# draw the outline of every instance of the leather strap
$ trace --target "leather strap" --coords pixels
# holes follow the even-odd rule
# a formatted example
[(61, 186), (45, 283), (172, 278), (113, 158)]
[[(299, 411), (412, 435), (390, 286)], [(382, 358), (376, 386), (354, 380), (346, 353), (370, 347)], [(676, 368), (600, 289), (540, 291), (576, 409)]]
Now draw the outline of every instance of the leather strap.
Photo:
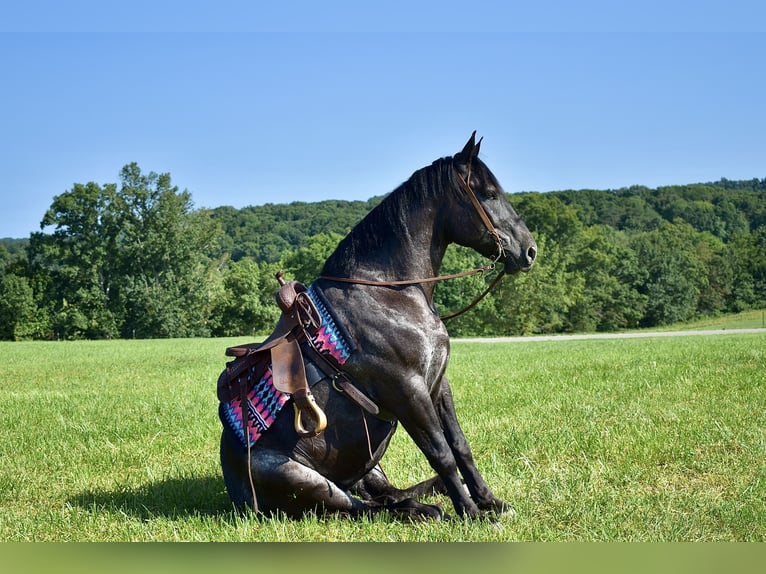
[(490, 235), (495, 241), (498, 248), (498, 259), (503, 253), (502, 242), (498, 232), (492, 223), (489, 217), (473, 191), (468, 182), (470, 179), (470, 167), (469, 165), (468, 176), (468, 180), (464, 179), (458, 172), (456, 175), (459, 182), (471, 201), (474, 207)]
[(331, 379), (333, 387), (338, 391), (346, 394), (348, 398), (354, 402), (367, 412), (376, 417), (387, 419), (389, 417), (382, 415), (379, 406), (368, 397), (354, 384), (349, 376), (329, 358), (320, 352), (314, 345), (312, 339), (308, 338), (303, 348), (310, 359), (308, 368), (318, 370), (326, 377)]
[(473, 275), (492, 270), (495, 265), (494, 261), (479, 268), (453, 274), (412, 280), (396, 280), (388, 281), (370, 280), (358, 278), (347, 278), (327, 276), (320, 276), (317, 278), (337, 282), (375, 286), (402, 286), (444, 281)]
[(342, 374), (333, 379), (333, 386), (345, 393), (355, 402), (365, 410), (376, 417), (381, 413), (379, 407), (360, 391), (349, 381), (347, 377)]

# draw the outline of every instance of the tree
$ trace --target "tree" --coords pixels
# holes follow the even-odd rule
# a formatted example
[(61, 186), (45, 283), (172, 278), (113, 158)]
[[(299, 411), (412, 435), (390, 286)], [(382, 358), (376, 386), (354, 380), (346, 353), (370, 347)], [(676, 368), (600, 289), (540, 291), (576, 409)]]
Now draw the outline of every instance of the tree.
[(732, 310), (737, 311), (766, 307), (766, 225), (762, 225), (749, 234), (736, 234), (729, 246), (729, 257), (732, 262), (733, 270), (731, 305)]
[(47, 326), (45, 317), (41, 315), (34, 299), (33, 291), (26, 278), (12, 273), (0, 273), (0, 339), (9, 340), (24, 340), (36, 338), (45, 333)]
[(121, 172), (122, 184), (105, 227), (105, 240), (116, 245), (115, 270), (120, 279), (117, 286), (123, 336), (150, 337), (154, 336), (183, 337), (206, 335), (210, 332), (206, 324), (209, 299), (205, 284), (208, 268), (212, 264), (207, 254), (213, 250), (217, 240), (218, 229), (207, 211), (194, 211), (190, 193), (172, 185), (170, 175), (151, 173), (144, 175), (136, 163), (125, 166)]
[(46, 298), (51, 302), (53, 315), (52, 321), (56, 332), (61, 338), (99, 338), (116, 336), (118, 332), (114, 315), (109, 304), (113, 260), (114, 256), (104, 236), (104, 222), (116, 193), (116, 186), (112, 184), (102, 187), (95, 183), (75, 184), (71, 190), (55, 197), (51, 206), (42, 219), (41, 228), (53, 225), (55, 229), (50, 235), (39, 232), (30, 236), (30, 263), (45, 270), (50, 277)]
[(704, 316), (713, 316), (725, 311), (730, 306), (734, 276), (734, 269), (727, 245), (720, 239), (709, 232), (695, 234), (694, 243), (695, 254), (705, 276), (698, 286), (700, 290), (697, 303), (697, 314)]
[(666, 223), (656, 230), (635, 235), (633, 239), (633, 245), (640, 262), (647, 272), (647, 278), (644, 284), (640, 286), (640, 292), (646, 296), (647, 305), (645, 314), (641, 324), (647, 327), (682, 322), (690, 319), (695, 316), (701, 290), (706, 286), (707, 276), (694, 247), (694, 238), (696, 233), (692, 227), (682, 221), (675, 224)]
[(212, 334), (218, 336), (238, 336), (263, 334), (269, 332), (277, 322), (280, 312), (274, 297), (279, 287), (275, 277), (278, 265), (265, 263), (260, 264), (248, 259), (228, 263), (223, 273), (223, 289), (213, 308), (210, 321)]
[[(474, 301), (487, 287), (489, 281), (494, 278), (496, 272), (484, 274), (478, 274), (437, 283), (434, 290), (434, 304), (441, 315), (445, 316), (462, 310)], [(446, 322), (450, 336), (479, 336), (493, 334), (497, 326), (497, 322), (492, 292), (468, 312)], [(440, 272), (444, 275), (458, 273), (482, 267), (488, 263), (487, 259), (478, 253), (466, 247), (451, 244), (445, 254)]]
[(543, 235), (555, 241), (565, 240), (577, 234), (583, 226), (578, 217), (576, 208), (565, 203), (553, 194), (528, 193), (530, 194), (520, 194), (511, 198), (517, 212), (522, 218), (534, 236)]
[(569, 328), (574, 331), (609, 331), (637, 326), (643, 316), (647, 301), (645, 296), (638, 291), (638, 287), (646, 278), (647, 271), (642, 268), (634, 251), (629, 247), (625, 234), (605, 226), (594, 226), (584, 230), (573, 242), (570, 271), (581, 277), (583, 287), (581, 296), (577, 298), (568, 313)]
[(337, 247), (343, 236), (337, 233), (330, 232), (316, 235), (310, 238), (306, 244), (295, 251), (289, 252), (282, 257), (282, 267), (297, 280), (309, 285), (320, 274), (325, 262)]
[[(180, 336), (249, 334), (272, 328), (277, 311), (273, 298), (277, 286), (273, 273), (282, 266), (288, 276), (310, 284), (344, 233), (382, 200), (378, 197), (365, 202), (328, 201), (194, 210), (190, 194), (173, 185), (169, 174), (144, 173), (134, 162), (121, 169), (118, 184), (79, 183), (55, 198), (42, 219), (42, 231), (26, 239), (0, 239), (0, 275), (5, 290), (0, 295), (0, 338), (56, 337), (73, 338)], [(617, 190), (586, 190), (514, 194), (511, 201), (539, 242), (540, 255), (533, 271), (504, 281), (471, 312), (447, 324), (452, 335), (479, 335), (615, 329), (662, 324), (721, 312), (766, 307), (766, 179), (651, 188), (638, 186)], [(463, 307), (484, 289), (490, 276), (469, 277), (436, 285), (435, 304), (442, 316)], [(472, 251), (451, 246), (444, 257), (443, 274), (482, 266), (486, 261)]]
[(56, 197), (42, 220), (41, 227), (54, 226), (52, 234), (34, 233), (30, 239), (30, 262), (32, 266), (47, 273), (50, 278), (46, 285), (46, 299), (51, 302), (52, 320), (56, 331), (61, 338), (146, 337), (159, 336), (176, 337), (208, 334), (206, 323), (209, 303), (205, 282), (211, 262), (208, 256), (216, 241), (216, 226), (206, 211), (193, 211), (190, 193), (172, 186), (169, 174), (143, 174), (136, 163), (125, 165), (120, 174), (121, 185), (75, 184), (72, 189)]
[(497, 335), (517, 335), (562, 332), (567, 327), (570, 308), (576, 303), (581, 296), (584, 285), (582, 276), (569, 271), (571, 254), (555, 241), (542, 234), (537, 234), (536, 239), (538, 246), (538, 255), (535, 265), (530, 272), (507, 278), (499, 284), (494, 296), (497, 331)]

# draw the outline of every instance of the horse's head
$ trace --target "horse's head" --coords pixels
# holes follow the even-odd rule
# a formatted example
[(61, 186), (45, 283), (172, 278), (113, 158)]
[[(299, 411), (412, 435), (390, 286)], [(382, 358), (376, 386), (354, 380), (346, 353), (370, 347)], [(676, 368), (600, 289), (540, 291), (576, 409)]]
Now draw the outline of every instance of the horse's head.
[(455, 183), (465, 217), (458, 221), (452, 235), (455, 242), (472, 248), (486, 256), (504, 262), (505, 272), (529, 271), (533, 266), (537, 253), (537, 245), (529, 230), (510, 204), (501, 186), (490, 170), (478, 157), (481, 141), (476, 142), (474, 132), (462, 150), (453, 157), (452, 165), (454, 169)]

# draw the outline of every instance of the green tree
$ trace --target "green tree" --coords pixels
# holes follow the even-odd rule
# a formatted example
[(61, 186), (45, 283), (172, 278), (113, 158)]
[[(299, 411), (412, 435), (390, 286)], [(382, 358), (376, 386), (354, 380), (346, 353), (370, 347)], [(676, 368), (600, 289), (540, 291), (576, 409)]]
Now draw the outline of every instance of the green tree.
[(281, 312), (274, 298), (279, 286), (274, 276), (279, 266), (267, 263), (259, 264), (249, 259), (230, 262), (223, 270), (223, 289), (218, 298), (211, 315), (211, 330), (215, 336), (253, 336), (270, 332), (277, 321)]
[(650, 230), (655, 229), (663, 223), (663, 219), (640, 195), (632, 194), (622, 195), (619, 205), (619, 217), (616, 228), (621, 229), (639, 231)]
[(40, 313), (34, 298), (33, 291), (26, 278), (12, 273), (0, 273), (0, 339), (9, 340), (26, 340), (39, 337), (45, 333), (47, 328), (46, 317)]
[(692, 227), (682, 221), (675, 224), (666, 223), (656, 230), (636, 235), (633, 239), (633, 246), (641, 264), (647, 271), (647, 279), (640, 289), (646, 297), (647, 304), (642, 326), (653, 326), (687, 321), (695, 316), (701, 291), (706, 287), (707, 277), (704, 267), (698, 257), (694, 246), (696, 233)]
[(580, 277), (583, 285), (582, 293), (569, 310), (568, 315), (569, 328), (574, 331), (609, 331), (637, 326), (643, 315), (647, 304), (646, 297), (639, 292), (639, 287), (646, 278), (647, 272), (639, 263), (636, 253), (629, 246), (625, 234), (605, 226), (594, 226), (584, 230), (575, 240), (572, 251), (570, 271)]
[[(485, 274), (478, 274), (437, 283), (434, 292), (434, 304), (442, 317), (462, 310), (474, 301), (488, 286), (488, 282), (495, 277), (495, 271)], [(451, 336), (479, 336), (493, 334), (498, 327), (493, 297), (492, 292), (467, 313), (445, 322)], [(487, 259), (471, 249), (454, 244), (447, 248), (440, 272), (444, 275), (458, 273), (482, 267), (488, 263)]]
[(75, 184), (71, 190), (55, 197), (51, 206), (42, 218), (41, 227), (56, 226), (51, 234), (33, 233), (30, 238), (30, 263), (41, 268), (50, 276), (46, 298), (52, 303), (53, 325), (57, 335), (63, 338), (100, 338), (117, 336), (118, 332), (114, 315), (109, 305), (113, 257), (103, 236), (104, 217), (112, 202), (116, 192), (116, 185), (107, 185), (103, 187), (91, 182), (87, 184)]
[(4, 244), (0, 241), (0, 272), (2, 272), (6, 266), (7, 266), (11, 259), (10, 253)]
[(211, 262), (207, 254), (216, 248), (218, 228), (207, 211), (194, 211), (191, 194), (172, 185), (170, 174), (143, 174), (137, 164), (133, 163), (124, 167), (121, 173), (121, 186), (106, 224), (106, 243), (114, 243), (116, 271), (120, 278), (118, 288), (123, 336), (151, 337), (155, 336), (184, 337), (208, 335), (207, 316), (209, 299), (206, 279)]
[(497, 331), (497, 335), (520, 335), (561, 332), (567, 328), (569, 311), (582, 295), (584, 284), (582, 276), (570, 270), (571, 254), (554, 240), (542, 234), (535, 236), (538, 246), (538, 256), (535, 265), (529, 273), (515, 275), (502, 281), (494, 294)]
[(566, 204), (554, 194), (529, 193), (516, 195), (511, 198), (514, 206), (534, 236), (542, 235), (559, 242), (566, 241), (576, 235), (582, 229), (582, 224), (578, 217), (577, 210), (574, 206)]
[(766, 224), (747, 234), (741, 233), (736, 235), (728, 247), (729, 257), (732, 263), (732, 278), (731, 310), (736, 311), (766, 307)]
[(713, 316), (725, 311), (729, 307), (733, 290), (734, 270), (728, 246), (720, 239), (710, 233), (706, 232), (697, 234), (694, 241), (695, 254), (705, 276), (699, 285), (700, 290), (697, 303), (697, 314), (703, 316)]
[(206, 211), (193, 211), (190, 194), (172, 185), (169, 174), (143, 174), (136, 163), (123, 167), (120, 176), (122, 185), (75, 184), (72, 189), (56, 197), (42, 220), (41, 227), (54, 226), (53, 233), (34, 233), (30, 239), (30, 264), (39, 272), (46, 273), (51, 279), (45, 283), (45, 297), (50, 303), (54, 330), (62, 338), (145, 337), (160, 336), (175, 337), (208, 334), (207, 319), (210, 300), (205, 282), (211, 262), (207, 254), (213, 250), (216, 240), (216, 226)]
[(305, 245), (284, 255), (281, 263), (286, 272), (290, 273), (295, 279), (308, 285), (320, 274), (325, 262), (337, 247), (343, 236), (337, 233), (331, 232), (316, 235), (310, 238)]

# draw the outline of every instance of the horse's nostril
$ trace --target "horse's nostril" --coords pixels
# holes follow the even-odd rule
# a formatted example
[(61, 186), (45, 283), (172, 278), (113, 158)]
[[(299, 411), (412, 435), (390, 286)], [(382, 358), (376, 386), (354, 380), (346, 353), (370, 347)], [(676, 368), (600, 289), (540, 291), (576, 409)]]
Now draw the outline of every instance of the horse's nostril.
[(530, 246), (527, 251), (527, 261), (530, 265), (535, 262), (537, 251), (535, 246)]

